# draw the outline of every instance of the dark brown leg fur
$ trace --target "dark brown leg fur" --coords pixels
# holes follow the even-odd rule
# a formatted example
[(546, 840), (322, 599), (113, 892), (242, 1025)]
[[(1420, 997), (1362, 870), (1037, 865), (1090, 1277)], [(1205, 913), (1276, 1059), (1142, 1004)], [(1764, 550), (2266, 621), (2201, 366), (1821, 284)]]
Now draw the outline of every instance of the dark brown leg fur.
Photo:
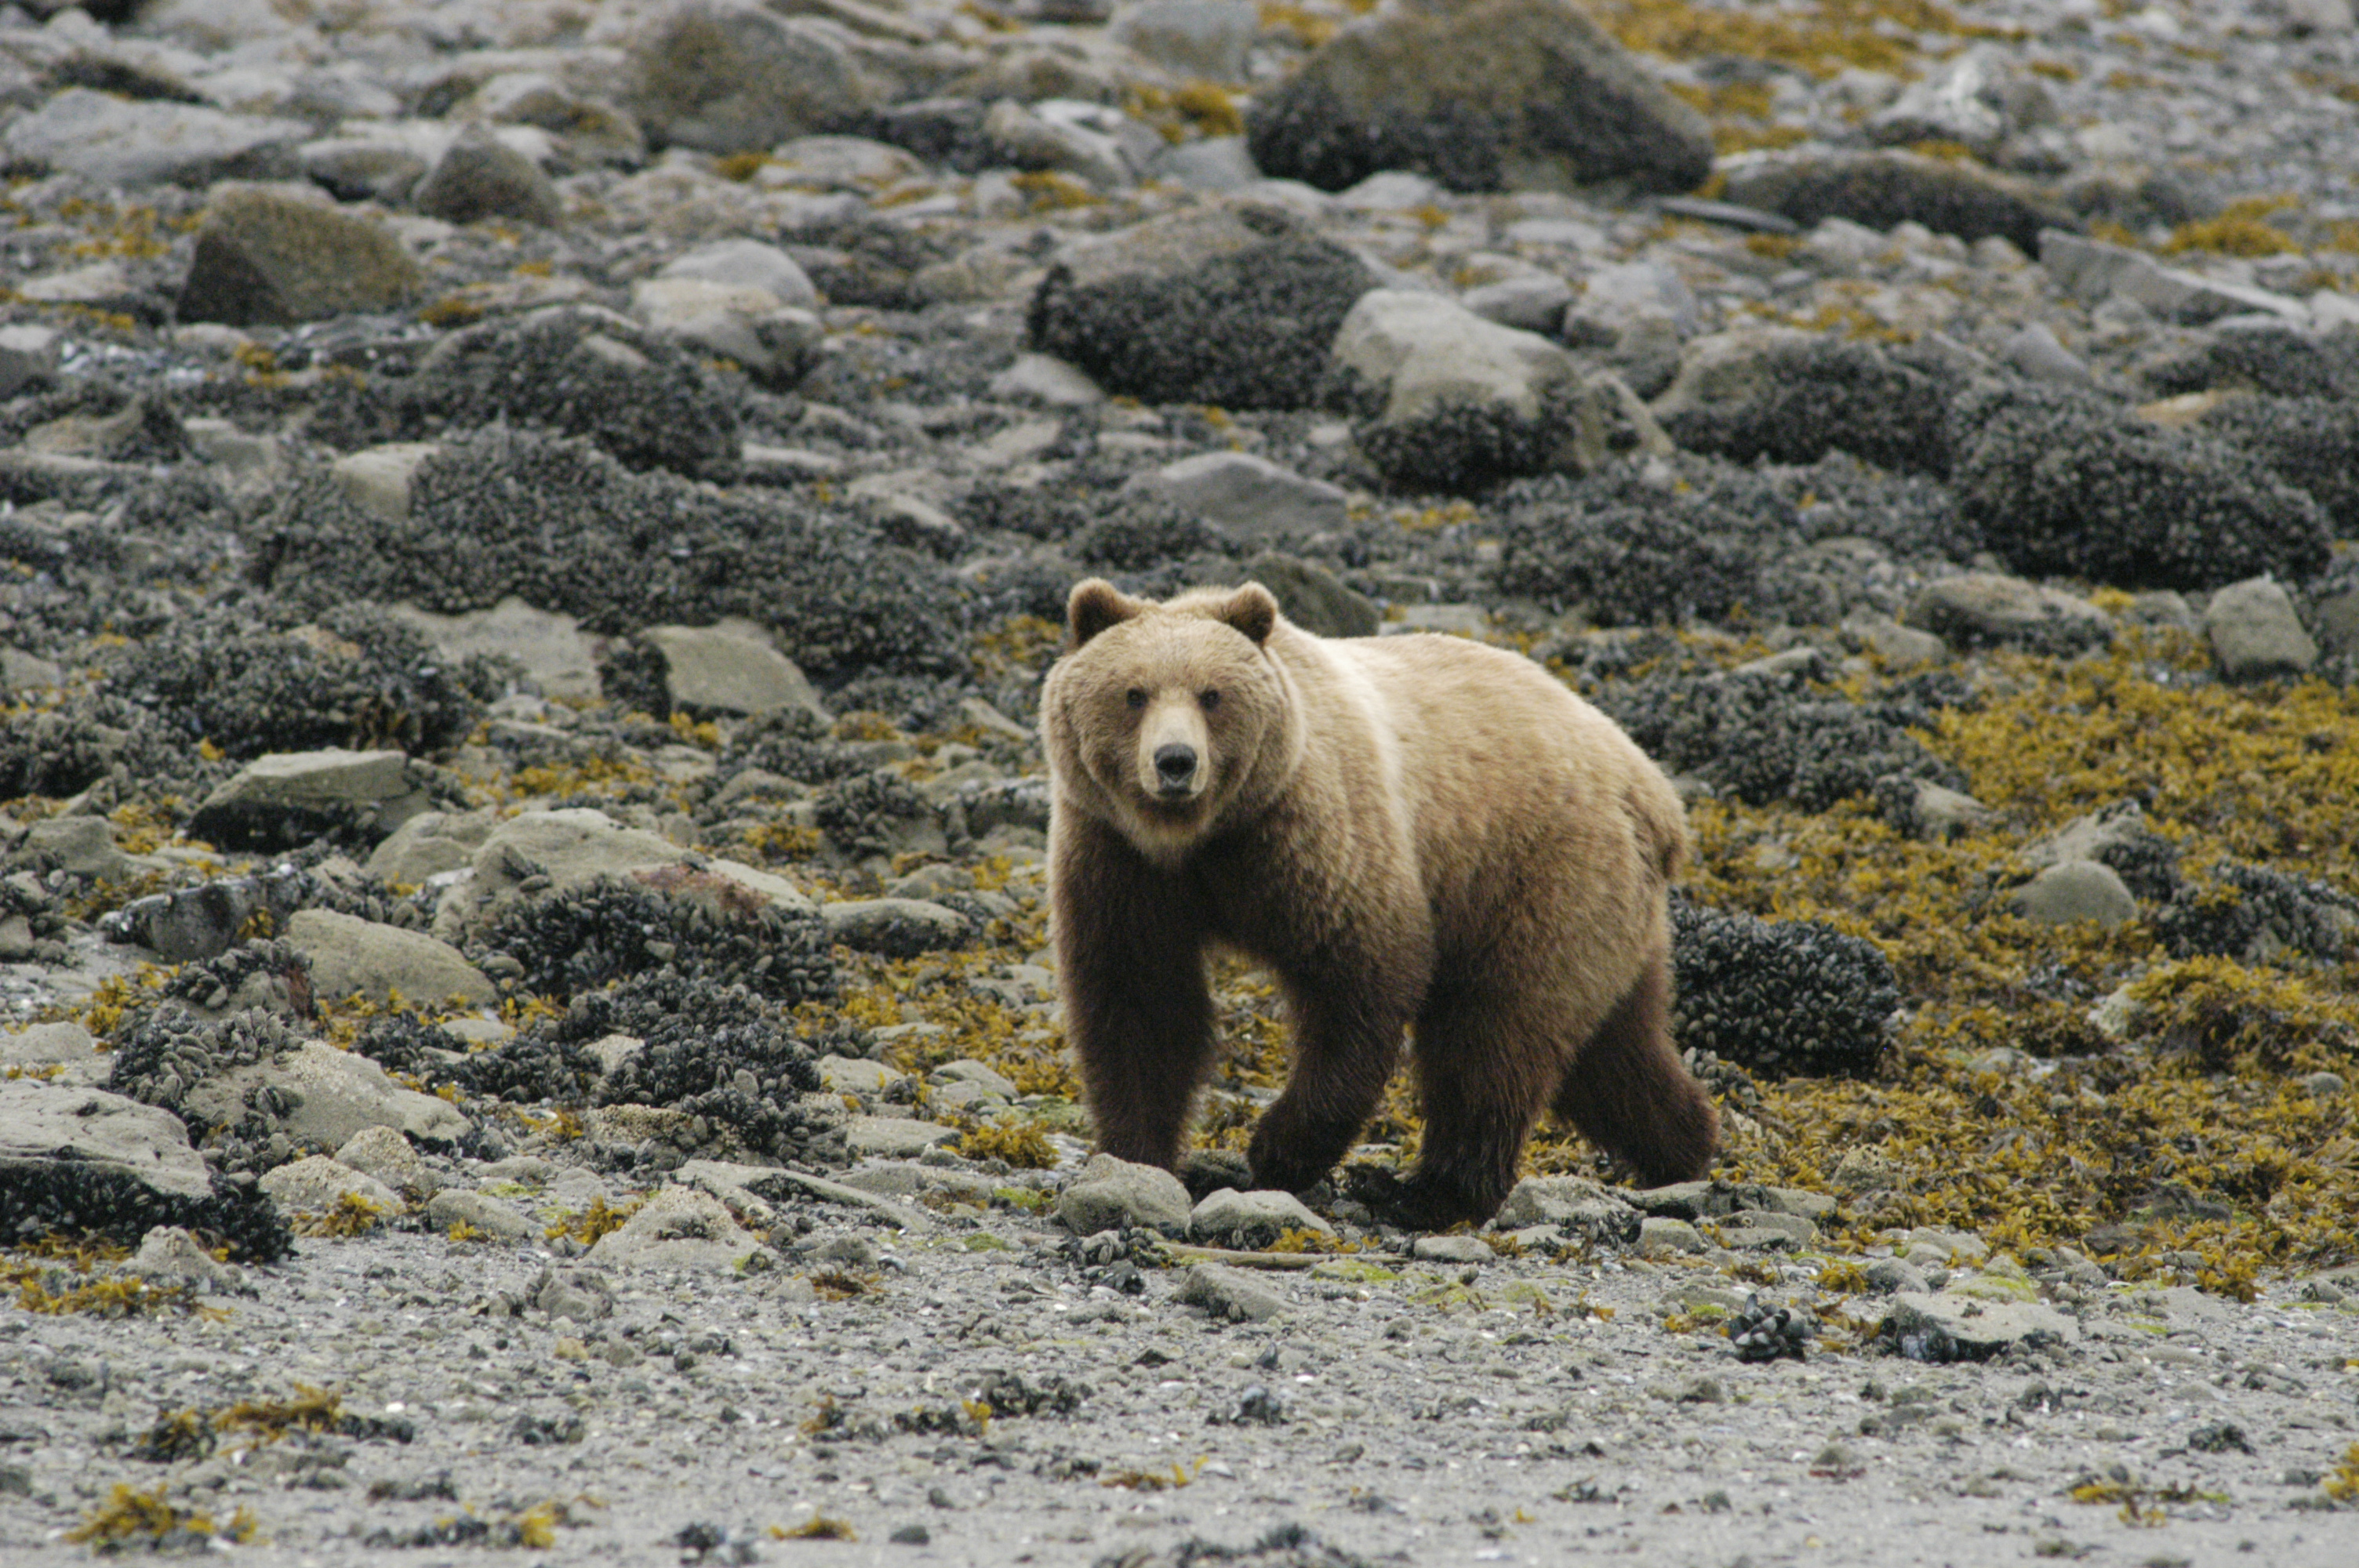
[(1177, 880), (1157, 873), (1103, 825), (1082, 822), (1069, 829), (1076, 836), (1101, 836), (1085, 852), (1070, 843), (1062, 846), (1052, 869), (1060, 989), (1066, 1004), (1066, 1022), (1102, 1151), (1125, 1160), (1170, 1168), (1177, 1164), (1194, 1098), (1213, 1060), (1213, 1016), (1204, 968), (1202, 918)]
[(1258, 1121), (1247, 1153), (1256, 1186), (1264, 1189), (1304, 1192), (1324, 1178), (1347, 1152), (1374, 1110), (1397, 1065), (1406, 1017), (1385, 1005), (1382, 976), (1372, 975), (1366, 982), (1316, 991), (1294, 987), (1291, 1011), (1294, 1060), (1286, 1089)]
[(1680, 1065), (1669, 1036), (1670, 986), (1669, 957), (1658, 955), (1574, 1059), (1555, 1096), (1553, 1108), (1594, 1143), (1635, 1165), (1649, 1186), (1699, 1179), (1707, 1174), (1718, 1138), (1718, 1115), (1706, 1091)]

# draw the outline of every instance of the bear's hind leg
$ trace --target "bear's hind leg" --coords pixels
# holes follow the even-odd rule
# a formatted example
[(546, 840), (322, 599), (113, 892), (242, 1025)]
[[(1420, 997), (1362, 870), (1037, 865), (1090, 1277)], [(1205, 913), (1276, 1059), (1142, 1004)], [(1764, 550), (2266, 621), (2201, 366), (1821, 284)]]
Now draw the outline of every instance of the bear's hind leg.
[(1718, 1115), (1706, 1091), (1679, 1061), (1669, 1033), (1670, 984), (1669, 953), (1659, 951), (1565, 1071), (1552, 1105), (1557, 1114), (1578, 1128), (1592, 1142), (1634, 1165), (1649, 1186), (1702, 1178), (1708, 1172), (1718, 1137)]

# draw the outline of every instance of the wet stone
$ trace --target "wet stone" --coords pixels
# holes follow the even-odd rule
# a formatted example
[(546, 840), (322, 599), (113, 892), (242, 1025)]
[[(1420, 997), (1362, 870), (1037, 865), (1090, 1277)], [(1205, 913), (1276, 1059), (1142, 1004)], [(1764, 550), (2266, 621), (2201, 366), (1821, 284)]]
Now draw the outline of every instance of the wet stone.
[(1223, 1187), (1196, 1204), (1188, 1219), (1188, 1233), (1194, 1240), (1234, 1249), (1255, 1250), (1266, 1248), (1288, 1231), (1307, 1231), (1332, 1235), (1332, 1227), (1305, 1207), (1292, 1194), (1270, 1191), (1242, 1192)]
[(1174, 1298), (1183, 1304), (1200, 1307), (1214, 1319), (1240, 1323), (1262, 1323), (1283, 1314), (1287, 1307), (1283, 1297), (1246, 1271), (1217, 1264), (1201, 1262), (1190, 1265), (1182, 1273), (1174, 1290)]

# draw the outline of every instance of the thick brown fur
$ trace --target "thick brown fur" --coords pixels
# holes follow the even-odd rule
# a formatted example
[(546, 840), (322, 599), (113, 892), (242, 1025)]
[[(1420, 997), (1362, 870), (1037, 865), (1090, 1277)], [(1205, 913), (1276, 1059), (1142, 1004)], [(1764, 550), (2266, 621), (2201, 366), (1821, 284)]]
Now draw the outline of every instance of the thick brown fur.
[(1066, 652), (1049, 675), (1040, 708), (1052, 785), (1051, 910), (1067, 1022), (1102, 1148), (1120, 1158), (1173, 1168), (1215, 1048), (1205, 961), (1216, 944), (1238, 950), (1275, 970), (1290, 1007), (1295, 1060), (1288, 1086), (1260, 1119), (1247, 1153), (1256, 1186), (1301, 1191), (1323, 1178), (1353, 1143), (1392, 1076), (1409, 1026), (1427, 1130), (1405, 1207), (1428, 1225), (1489, 1217), (1511, 1188), (1524, 1141), (1549, 1107), (1657, 1184), (1703, 1175), (1718, 1139), (1715, 1110), (1670, 1045), (1668, 886), (1687, 850), (1684, 812), (1666, 779), (1619, 728), (1525, 658), (1456, 638), (1320, 639), (1289, 624), (1259, 586), (1141, 601), (1092, 579), (1071, 594)]

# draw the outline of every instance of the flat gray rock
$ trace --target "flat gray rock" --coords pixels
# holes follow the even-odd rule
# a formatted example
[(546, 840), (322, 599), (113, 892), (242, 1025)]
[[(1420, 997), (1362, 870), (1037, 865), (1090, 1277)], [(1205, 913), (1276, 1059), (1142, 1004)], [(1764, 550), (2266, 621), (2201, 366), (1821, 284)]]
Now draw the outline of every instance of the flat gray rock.
[(1985, 1361), (2017, 1345), (2075, 1345), (2081, 1338), (2080, 1327), (2073, 1318), (2051, 1307), (2031, 1303), (1993, 1300), (1947, 1292), (1929, 1293), (1904, 1291), (1894, 1293), (1878, 1337), (1909, 1359), (1931, 1362)]
[(1332, 1235), (1332, 1227), (1303, 1206), (1292, 1194), (1279, 1191), (1242, 1192), (1225, 1187), (1211, 1194), (1195, 1205), (1188, 1219), (1188, 1234), (1199, 1242), (1241, 1250), (1259, 1250), (1288, 1231), (1310, 1231), (1324, 1235)]
[(843, 1129), (847, 1148), (856, 1156), (892, 1159), (910, 1158), (957, 1138), (957, 1130), (932, 1122), (906, 1118), (854, 1116), (848, 1120)]
[(1322, 566), (1277, 552), (1266, 552), (1249, 561), (1245, 577), (1269, 589), (1288, 621), (1317, 636), (1358, 637), (1377, 635), (1383, 622), (1382, 611), (1375, 601), (1355, 591)]
[(136, 875), (139, 866), (117, 847), (111, 824), (103, 816), (75, 815), (46, 818), (30, 826), (6, 856), (9, 866), (59, 871), (100, 881), (125, 881)]
[(493, 828), (474, 852), (463, 896), (446, 896), (436, 915), (435, 935), (454, 943), (477, 925), (494, 918), (521, 899), (578, 888), (603, 878), (620, 878), (690, 894), (708, 892), (726, 903), (742, 896), (791, 914), (816, 914), (817, 903), (788, 880), (733, 860), (700, 857), (701, 865), (690, 866), (689, 851), (658, 834), (623, 826), (595, 808), (576, 807), (519, 814)]
[(397, 997), (409, 1002), (440, 1007), (458, 1002), (469, 1007), (495, 1006), (500, 999), (496, 986), (454, 947), (423, 934), (321, 909), (306, 909), (296, 914), (287, 925), (285, 938), (310, 957), (313, 989), (322, 999), (339, 1000), (357, 995), (382, 1004)]
[(449, 1143), (465, 1135), (471, 1125), (456, 1108), (437, 1097), (400, 1087), (374, 1060), (315, 1041), (305, 1041), (292, 1052), (207, 1077), (187, 1092), (190, 1110), (214, 1121), (234, 1124), (246, 1115), (248, 1093), (266, 1085), (291, 1091), (292, 1107), (277, 1119), (279, 1126), (297, 1142), (340, 1147), (366, 1127), (384, 1126), (431, 1142)]
[(1625, 1244), (1637, 1236), (1640, 1215), (1624, 1197), (1589, 1178), (1573, 1176), (1533, 1176), (1522, 1178), (1509, 1194), (1492, 1223), (1495, 1229), (1510, 1230), (1537, 1226), (1568, 1227), (1595, 1241)]
[(2137, 917), (2137, 901), (2116, 871), (2095, 860), (2062, 860), (2048, 867), (2010, 896), (2009, 903), (2017, 914), (2040, 925), (2070, 925), (2091, 920), (2107, 927), (2117, 926)]
[(158, 1194), (199, 1200), (212, 1195), (212, 1175), (202, 1158), (189, 1144), (185, 1126), (172, 1113), (95, 1088), (62, 1087), (34, 1078), (0, 1079), (0, 1182), (36, 1180), (77, 1169), (126, 1175)]
[(305, 121), (236, 114), (192, 103), (121, 98), (77, 86), (67, 89), (9, 124), (0, 140), (12, 158), (83, 176), (100, 184), (133, 187), (166, 183), (201, 187), (219, 179), (271, 178), (292, 172), (294, 149), (313, 134)]
[(251, 761), (205, 799), (190, 819), (189, 832), (225, 848), (271, 849), (295, 847), (330, 830), (359, 828), (387, 831), (430, 803), (420, 772), (401, 751), (325, 750), (269, 753)]
[(1176, 1236), (1185, 1235), (1193, 1206), (1185, 1187), (1172, 1173), (1100, 1153), (1093, 1156), (1059, 1196), (1055, 1211), (1058, 1220), (1075, 1235), (1087, 1236), (1111, 1229), (1143, 1227)]
[(2264, 576), (2225, 586), (2212, 594), (2202, 617), (2201, 627), (2224, 676), (2235, 681), (2300, 676), (2308, 673), (2317, 662), (2320, 648), (2304, 625), (2288, 594), (2272, 577)]
[(696, 280), (762, 289), (781, 304), (810, 308), (820, 305), (820, 297), (807, 273), (786, 250), (766, 242), (745, 237), (717, 241), (688, 251), (667, 263), (657, 272), (659, 278)]
[(45, 1076), (50, 1068), (62, 1068), (65, 1085), (95, 1085), (106, 1079), (112, 1064), (112, 1054), (100, 1053), (95, 1037), (80, 1022), (62, 1021), (0, 1032), (0, 1068), (28, 1069)]
[(640, 637), (661, 659), (666, 690), (674, 709), (695, 715), (723, 714), (755, 716), (800, 708), (825, 722), (831, 717), (802, 672), (750, 623), (726, 622), (708, 627), (665, 625), (647, 628)]
[(1346, 493), (1335, 485), (1300, 476), (1267, 460), (1244, 452), (1212, 452), (1183, 459), (1137, 477), (1129, 486), (1194, 513), (1245, 540), (1278, 539), (1342, 528), (1348, 520)]
[(660, 1189), (618, 1229), (602, 1238), (587, 1254), (591, 1261), (611, 1266), (734, 1274), (760, 1247), (759, 1239), (742, 1228), (722, 1203), (706, 1193), (673, 1184)]
[[(394, 607), (394, 614), (418, 627), (442, 654), (455, 660), (477, 654), (516, 658), (547, 697), (560, 699), (594, 699), (600, 692), (595, 649), (574, 616), (541, 611), (511, 594), (486, 610), (446, 616), (404, 605)], [(355, 452), (335, 465), (341, 475), (344, 465), (368, 454)], [(404, 479), (402, 510), (407, 512), (407, 482)]]
[(1181, 1274), (1174, 1292), (1174, 1298), (1183, 1304), (1200, 1307), (1216, 1319), (1240, 1323), (1263, 1323), (1282, 1314), (1287, 1308), (1283, 1298), (1261, 1281), (1243, 1271), (1207, 1261), (1190, 1265)]
[(1928, 583), (1908, 604), (1903, 618), (1905, 624), (1937, 634), (1954, 646), (2018, 645), (2038, 652), (2068, 654), (2111, 642), (2114, 622), (2104, 611), (2085, 600), (2027, 580), (1989, 572), (1969, 571)]
[(502, 1202), (465, 1189), (452, 1188), (440, 1192), (425, 1204), (424, 1214), (429, 1223), (446, 1231), (463, 1224), (498, 1242), (515, 1244), (541, 1240), (543, 1229)]
[(1484, 1266), (1495, 1260), (1496, 1253), (1478, 1237), (1460, 1235), (1419, 1236), (1411, 1244), (1411, 1256), (1420, 1260), (1464, 1266)]
[(858, 949), (898, 957), (964, 946), (972, 937), (973, 924), (958, 911), (926, 901), (900, 897), (840, 902), (821, 906), (831, 940)]

